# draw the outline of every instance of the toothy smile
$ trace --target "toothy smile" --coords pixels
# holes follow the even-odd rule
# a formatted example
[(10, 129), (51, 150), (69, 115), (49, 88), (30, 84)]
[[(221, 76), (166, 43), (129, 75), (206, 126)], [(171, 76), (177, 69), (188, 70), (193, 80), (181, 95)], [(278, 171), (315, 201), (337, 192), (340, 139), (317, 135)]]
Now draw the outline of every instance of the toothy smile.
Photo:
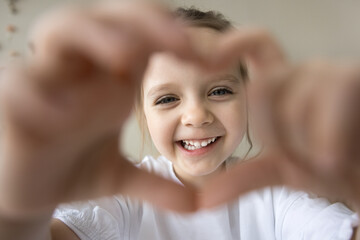
[(212, 138), (200, 140), (181, 140), (181, 145), (186, 149), (191, 151), (194, 150), (198, 149), (203, 148), (211, 144), (217, 140), (218, 138), (219, 137), (214, 137)]

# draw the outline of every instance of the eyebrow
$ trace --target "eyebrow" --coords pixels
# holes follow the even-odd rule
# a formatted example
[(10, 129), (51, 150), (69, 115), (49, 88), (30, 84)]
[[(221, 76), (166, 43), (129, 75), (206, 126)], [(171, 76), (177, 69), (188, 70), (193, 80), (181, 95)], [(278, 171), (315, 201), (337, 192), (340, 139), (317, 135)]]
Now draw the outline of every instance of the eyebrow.
[[(223, 74), (225, 75), (221, 75), (214, 77), (210, 78), (210, 83), (215, 82), (221, 81), (222, 82), (226, 82), (237, 83), (235, 84), (241, 83), (240, 79), (235, 76), (232, 74)], [(175, 84), (173, 83), (163, 83), (165, 84), (160, 84), (155, 86), (151, 88), (147, 94), (148, 97), (151, 97), (157, 93), (157, 92), (167, 90), (173, 87), (174, 87)]]
[(240, 79), (234, 75), (232, 74), (223, 74), (225, 75), (220, 75), (213, 78), (212, 79), (211, 81), (225, 81), (237, 83), (241, 83)]
[(150, 97), (156, 94), (157, 92), (167, 90), (171, 88), (174, 84), (172, 83), (163, 83), (165, 84), (160, 84), (155, 86), (150, 89), (147, 95), (148, 96)]

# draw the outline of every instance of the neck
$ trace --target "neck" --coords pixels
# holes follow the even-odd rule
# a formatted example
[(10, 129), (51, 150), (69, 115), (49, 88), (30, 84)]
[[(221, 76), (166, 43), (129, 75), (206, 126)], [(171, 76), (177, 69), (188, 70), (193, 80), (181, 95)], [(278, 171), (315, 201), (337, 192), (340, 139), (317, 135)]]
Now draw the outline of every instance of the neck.
[(174, 171), (177, 177), (184, 185), (185, 186), (196, 190), (200, 190), (209, 180), (210, 179), (218, 175), (225, 170), (225, 162), (220, 166), (215, 170), (215, 171), (205, 175), (197, 176), (190, 175), (186, 174), (179, 174), (174, 165)]

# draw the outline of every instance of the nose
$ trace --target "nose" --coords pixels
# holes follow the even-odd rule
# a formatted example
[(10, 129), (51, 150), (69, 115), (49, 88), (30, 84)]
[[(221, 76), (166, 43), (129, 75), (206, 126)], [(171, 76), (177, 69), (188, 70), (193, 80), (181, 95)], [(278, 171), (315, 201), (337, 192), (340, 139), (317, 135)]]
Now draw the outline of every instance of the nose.
[(210, 125), (214, 120), (214, 116), (204, 104), (189, 103), (187, 106), (184, 106), (184, 110), (182, 116), (181, 121), (184, 126), (198, 127), (202, 127), (208, 125)]

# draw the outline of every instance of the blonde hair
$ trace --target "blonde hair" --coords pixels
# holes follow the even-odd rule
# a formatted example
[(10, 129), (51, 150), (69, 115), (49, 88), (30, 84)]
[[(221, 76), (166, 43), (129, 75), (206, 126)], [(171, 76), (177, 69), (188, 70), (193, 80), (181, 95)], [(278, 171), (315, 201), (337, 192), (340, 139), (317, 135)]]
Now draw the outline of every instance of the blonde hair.
[[(190, 8), (177, 8), (174, 12), (175, 16), (180, 19), (184, 21), (191, 26), (197, 27), (201, 27), (213, 29), (220, 32), (225, 32), (233, 27), (230, 21), (225, 18), (221, 13), (213, 11), (207, 11), (205, 12), (192, 7)], [(141, 134), (142, 141), (141, 144), (141, 150), (139, 156), (142, 160), (145, 143), (150, 139), (149, 132), (147, 127), (145, 114), (143, 108), (143, 103), (144, 99), (143, 92), (143, 86), (141, 85), (136, 94), (135, 111)], [(239, 72), (241, 77), (245, 84), (245, 86), (248, 81), (248, 74), (247, 69), (244, 63), (240, 62), (239, 65)], [(253, 143), (250, 136), (249, 125), (249, 117), (247, 117), (247, 122), (246, 137), (250, 147), (243, 158), (246, 159), (253, 147)]]

